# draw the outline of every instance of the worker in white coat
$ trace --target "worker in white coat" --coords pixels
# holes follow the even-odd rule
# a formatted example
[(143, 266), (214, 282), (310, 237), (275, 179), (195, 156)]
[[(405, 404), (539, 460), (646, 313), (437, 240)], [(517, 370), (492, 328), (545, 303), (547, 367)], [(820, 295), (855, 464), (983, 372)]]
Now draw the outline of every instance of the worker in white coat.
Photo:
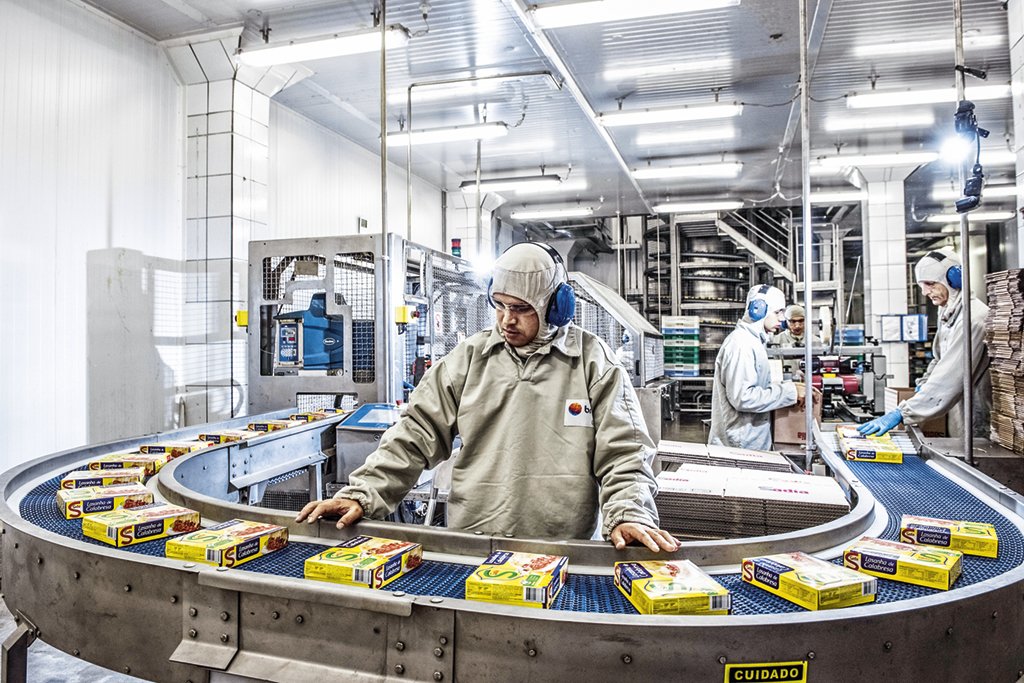
[(660, 528), (654, 498), (657, 487), (650, 465), (655, 451), (627, 372), (600, 338), (572, 324), (576, 299), (561, 258), (549, 245), (522, 242), (509, 248), (497, 259), (488, 293), (497, 314), (495, 326), (469, 337), (425, 372), (400, 420), (384, 434), (377, 450), (349, 478), (349, 483), (331, 499), (308, 504), (295, 520), (313, 522), (324, 516), (339, 516), (338, 528), (356, 523), (361, 517), (382, 518), (396, 507), (424, 471), (450, 459), (454, 437), (461, 434), (463, 446), (454, 462), (447, 512), (450, 527), (465, 531), (530, 538), (590, 539), (601, 517), (603, 537), (621, 549), (633, 540), (656, 552), (677, 550), (679, 541)]
[[(946, 415), (948, 436), (962, 436), (964, 432), (962, 400), (966, 364), (963, 353), (964, 336), (961, 261), (953, 252), (942, 250), (928, 253), (915, 265), (915, 278), (925, 296), (938, 307), (938, 327), (932, 346), (933, 357), (923, 377), (918, 380), (915, 394), (899, 404), (897, 408), (857, 428), (864, 435), (884, 434), (901, 423), (916, 424)], [(988, 435), (991, 400), (991, 387), (988, 369), (989, 363), (984, 337), (985, 323), (989, 310), (986, 304), (972, 296), (971, 300), (972, 368), (973, 384), (974, 434)]]
[(805, 324), (806, 316), (804, 307), (797, 304), (792, 304), (785, 309), (785, 314), (786, 326), (779, 333), (775, 334), (772, 340), (774, 345), (784, 348), (801, 348), (804, 346), (805, 334)]
[(803, 385), (788, 381), (776, 382), (771, 379), (766, 347), (768, 337), (781, 329), (786, 306), (784, 292), (774, 287), (759, 284), (748, 292), (746, 309), (735, 330), (726, 337), (716, 359), (712, 397), (712, 410), (709, 443), (749, 449), (768, 450), (772, 447), (770, 415), (772, 411), (796, 404), (804, 398)]

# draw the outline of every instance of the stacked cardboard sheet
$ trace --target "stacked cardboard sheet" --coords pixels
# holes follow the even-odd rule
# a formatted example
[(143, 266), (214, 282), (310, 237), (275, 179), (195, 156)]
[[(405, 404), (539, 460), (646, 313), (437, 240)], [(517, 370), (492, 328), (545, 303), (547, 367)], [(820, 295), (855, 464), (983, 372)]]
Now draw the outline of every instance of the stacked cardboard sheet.
[(1024, 453), (1024, 352), (1021, 347), (1024, 327), (1024, 270), (1018, 269), (993, 273), (986, 276), (989, 312), (986, 322), (986, 344), (991, 362), (990, 373), (992, 384), (991, 440), (1016, 453)]
[(689, 464), (752, 469), (790, 473), (794, 468), (787, 459), (776, 451), (762, 451), (666, 440), (661, 440), (658, 445), (658, 457), (663, 464), (668, 463)]
[(834, 479), (827, 477), (736, 468), (682, 464), (658, 474), (659, 491), (656, 501), (662, 528), (680, 535), (701, 538), (755, 536), (790, 532), (828, 522), (848, 513), (849, 503), (842, 489)]

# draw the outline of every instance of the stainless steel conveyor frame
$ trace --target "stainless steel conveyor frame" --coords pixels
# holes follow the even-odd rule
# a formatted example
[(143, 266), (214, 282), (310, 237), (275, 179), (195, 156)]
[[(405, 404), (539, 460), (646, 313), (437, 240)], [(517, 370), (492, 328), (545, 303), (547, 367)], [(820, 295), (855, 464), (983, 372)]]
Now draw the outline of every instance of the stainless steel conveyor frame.
[[(19, 466), (0, 477), (0, 538), (4, 599), (19, 623), (3, 647), (5, 680), (23, 680), (26, 646), (36, 638), (103, 667), (158, 681), (207, 681), (219, 673), (273, 681), (374, 680), (479, 681), (568, 679), (582, 674), (595, 681), (677, 679), (719, 681), (729, 663), (806, 661), (811, 681), (890, 679), (906, 681), (1015, 680), (1024, 663), (1018, 643), (1024, 641), (1024, 566), (945, 593), (833, 611), (718, 617), (674, 617), (531, 610), (433, 596), (361, 589), (238, 570), (225, 570), (107, 548), (70, 539), (34, 525), (19, 514), (19, 501), (26, 491), (95, 455), (139, 444), (135, 439), (53, 454)], [(288, 525), (292, 540), (328, 544), (352, 534), (338, 531), (331, 522), (296, 526), (293, 513), (249, 507), (232, 498), (228, 481), (256, 440), (236, 448), (216, 447), (172, 462), (159, 474), (154, 488), (164, 498), (198, 509), (209, 521), (242, 517)], [(782, 536), (686, 543), (679, 554), (704, 566), (733, 565), (746, 556), (797, 549), (835, 557), (838, 547), (876, 525), (885, 514), (868, 489), (839, 458), (827, 453), (825, 459), (855, 503), (849, 515), (826, 525)], [(473, 565), (495, 548), (569, 555), (571, 573), (607, 573), (615, 560), (648, 558), (646, 551), (631, 548), (619, 553), (605, 543), (544, 541), (479, 535), (377, 522), (361, 522), (357, 532), (421, 541), (432, 558)], [(958, 462), (939, 457), (929, 463), (991, 503), (1018, 526), (1024, 525), (1022, 498)], [(297, 457), (288, 442), (296, 438), (312, 445), (319, 430), (333, 425), (313, 425), (265, 436), (262, 451)], [(188, 438), (195, 429), (164, 435), (168, 438)]]

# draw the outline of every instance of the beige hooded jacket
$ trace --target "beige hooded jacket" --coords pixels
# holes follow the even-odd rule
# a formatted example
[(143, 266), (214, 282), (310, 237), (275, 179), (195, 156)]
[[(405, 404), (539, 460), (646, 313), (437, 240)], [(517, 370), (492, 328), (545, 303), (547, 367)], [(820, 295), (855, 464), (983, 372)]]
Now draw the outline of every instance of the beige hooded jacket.
[(553, 341), (525, 358), (515, 354), (495, 328), (471, 336), (427, 371), (411, 398), (406, 414), (382, 436), (380, 447), (350, 476), (350, 484), (335, 496), (357, 500), (369, 518), (380, 518), (395, 508), (425, 468), (433, 468), (450, 456), (454, 437), (461, 434), (463, 445), (454, 466), (447, 513), (450, 528), (536, 538), (591, 539), (601, 510), (605, 539), (620, 522), (638, 522), (657, 528), (658, 518), (653, 499), (657, 488), (649, 465), (655, 451), (627, 375), (603, 340), (571, 324), (557, 329)]

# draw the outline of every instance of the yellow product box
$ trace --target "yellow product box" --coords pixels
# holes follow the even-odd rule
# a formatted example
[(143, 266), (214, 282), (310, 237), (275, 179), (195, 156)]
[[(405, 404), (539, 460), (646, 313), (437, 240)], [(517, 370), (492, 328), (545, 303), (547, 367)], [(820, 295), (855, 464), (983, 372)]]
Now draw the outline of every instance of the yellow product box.
[(465, 599), (537, 608), (549, 608), (566, 581), (568, 561), (566, 556), (543, 555), (496, 550), (465, 580)]
[(165, 503), (155, 503), (145, 506), (128, 509), (115, 510), (84, 517), (82, 521), (82, 531), (85, 536), (119, 547), (189, 532), (199, 528), (200, 516), (198, 512), (185, 508)]
[(960, 575), (962, 567), (962, 552), (934, 547), (924, 547), (869, 537), (863, 537), (844, 550), (844, 565), (857, 571), (896, 581), (944, 590), (948, 590)]
[(306, 422), (310, 422), (326, 418), (334, 414), (335, 413), (328, 413), (324, 411), (310, 411), (304, 412), (290, 414), (288, 419), (293, 421)]
[(76, 519), (89, 515), (110, 511), (121, 508), (129, 509), (151, 504), (154, 500), (152, 492), (141, 483), (111, 485), (69, 489), (60, 489), (57, 493), (57, 506), (66, 519)]
[(101, 486), (109, 486), (117, 484), (136, 483), (141, 483), (145, 475), (145, 470), (139, 466), (134, 468), (98, 470), (91, 469), (71, 471), (60, 480), (60, 489), (70, 489)]
[(285, 429), (303, 424), (303, 421), (290, 419), (288, 420), (266, 420), (250, 423), (246, 426), (249, 431), (262, 432), (268, 432)]
[(675, 615), (694, 614), (724, 615), (729, 613), (731, 606), (730, 592), (689, 560), (665, 561), (616, 562), (614, 566), (614, 581), (617, 588), (641, 614), (671, 614)]
[(966, 554), (994, 558), (998, 557), (998, 536), (994, 526), (987, 523), (949, 520), (908, 515), (903, 515), (901, 521), (900, 538), (902, 542), (910, 544), (946, 547)]
[(864, 461), (899, 464), (903, 463), (903, 452), (887, 434), (881, 437), (865, 437), (859, 434), (855, 428), (841, 426), (836, 429), (839, 439), (840, 450), (845, 459), (853, 461)]
[(210, 445), (204, 441), (174, 441), (158, 442), (140, 445), (139, 450), (140, 452), (154, 455), (159, 454), (164, 454), (168, 455), (170, 459), (176, 458), (194, 451), (206, 448)]
[(264, 433), (248, 430), (222, 430), (201, 434), (197, 437), (202, 441), (214, 444), (220, 444), (244, 440), (262, 435)]
[(166, 557), (227, 567), (232, 567), (285, 547), (288, 541), (288, 532), (285, 527), (269, 524), (233, 519), (168, 541), (165, 550)]
[(304, 578), (379, 589), (401, 576), (417, 567), (422, 563), (422, 548), (420, 544), (366, 536), (357, 536), (304, 561)]
[(106, 470), (143, 468), (145, 476), (151, 476), (155, 474), (173, 457), (166, 453), (155, 454), (135, 452), (121, 452), (107, 455), (88, 462), (86, 467), (90, 470)]
[(877, 590), (877, 581), (850, 569), (811, 556), (801, 552), (795, 552), (743, 559), (741, 573), (742, 581), (763, 589), (809, 610), (832, 609), (862, 604), (874, 601)]

